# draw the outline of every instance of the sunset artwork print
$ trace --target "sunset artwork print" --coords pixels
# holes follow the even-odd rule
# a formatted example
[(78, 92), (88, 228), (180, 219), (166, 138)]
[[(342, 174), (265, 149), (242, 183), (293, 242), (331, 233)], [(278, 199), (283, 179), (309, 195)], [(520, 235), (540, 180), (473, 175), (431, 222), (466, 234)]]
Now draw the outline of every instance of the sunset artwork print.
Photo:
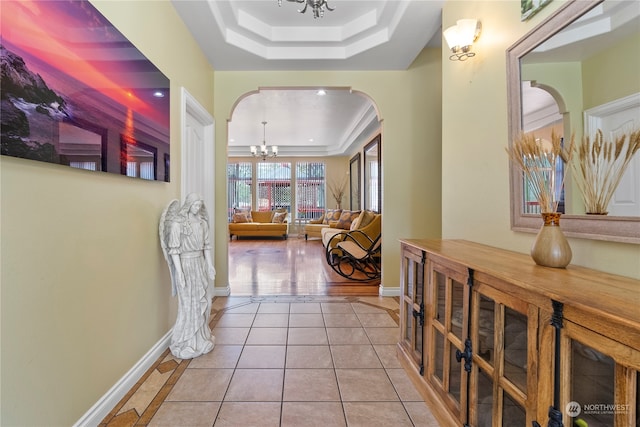
[(150, 180), (169, 181), (170, 147), (170, 80), (137, 49), (87, 0), (0, 0), (0, 48), (1, 70), (0, 90), (1, 98), (0, 119), (1, 155), (64, 165), (79, 169), (107, 172)]

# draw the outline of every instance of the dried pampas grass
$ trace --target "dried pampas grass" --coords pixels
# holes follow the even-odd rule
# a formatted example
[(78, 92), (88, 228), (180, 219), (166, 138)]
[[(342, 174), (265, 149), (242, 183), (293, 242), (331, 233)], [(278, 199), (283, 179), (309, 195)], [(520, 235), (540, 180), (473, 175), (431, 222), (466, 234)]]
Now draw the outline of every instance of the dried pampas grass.
[(592, 141), (589, 137), (584, 138), (575, 148), (576, 161), (571, 164), (574, 179), (583, 196), (587, 214), (606, 214), (609, 203), (627, 167), (634, 155), (640, 148), (640, 130), (619, 136), (613, 141), (605, 141), (602, 130), (598, 129)]
[(523, 171), (529, 185), (540, 205), (542, 213), (556, 212), (562, 187), (564, 183), (564, 174), (562, 178), (558, 177), (556, 171), (557, 160), (561, 159), (565, 164), (569, 162), (573, 153), (574, 141), (573, 134), (567, 148), (563, 147), (561, 138), (552, 131), (551, 142), (539, 140), (534, 134), (523, 134), (510, 145), (506, 150), (512, 161)]

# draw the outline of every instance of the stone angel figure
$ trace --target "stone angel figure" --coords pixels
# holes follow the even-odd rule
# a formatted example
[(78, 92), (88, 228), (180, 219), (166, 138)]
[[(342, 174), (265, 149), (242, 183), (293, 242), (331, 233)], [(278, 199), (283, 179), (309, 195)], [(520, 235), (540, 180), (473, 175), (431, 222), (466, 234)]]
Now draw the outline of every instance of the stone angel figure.
[(215, 270), (211, 262), (208, 215), (201, 197), (195, 193), (190, 193), (181, 207), (178, 200), (172, 200), (165, 209), (160, 218), (159, 231), (162, 250), (170, 270), (173, 296), (178, 295), (178, 310), (176, 322), (173, 328), (170, 349), (174, 356), (181, 359), (191, 359), (207, 353), (213, 349), (215, 340), (211, 335), (209, 324), (212, 297), (208, 291), (208, 284), (215, 276)]

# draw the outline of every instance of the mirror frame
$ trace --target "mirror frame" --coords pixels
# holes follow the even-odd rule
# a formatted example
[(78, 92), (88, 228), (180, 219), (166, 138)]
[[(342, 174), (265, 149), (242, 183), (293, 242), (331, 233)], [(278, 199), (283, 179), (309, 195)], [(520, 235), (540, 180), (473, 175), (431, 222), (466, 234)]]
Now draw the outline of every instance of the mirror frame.
[[(509, 111), (509, 145), (522, 133), (522, 120), (521, 77), (520, 59), (539, 45), (563, 29), (575, 20), (604, 0), (571, 0), (563, 5), (551, 15), (507, 49), (507, 96)], [(606, 216), (572, 215), (563, 214), (561, 222), (562, 229), (567, 236), (588, 239), (640, 244), (640, 217)], [(509, 160), (510, 176), (511, 230), (518, 231), (537, 233), (542, 225), (542, 217), (538, 214), (525, 214), (522, 204), (517, 201), (523, 200), (522, 172)]]

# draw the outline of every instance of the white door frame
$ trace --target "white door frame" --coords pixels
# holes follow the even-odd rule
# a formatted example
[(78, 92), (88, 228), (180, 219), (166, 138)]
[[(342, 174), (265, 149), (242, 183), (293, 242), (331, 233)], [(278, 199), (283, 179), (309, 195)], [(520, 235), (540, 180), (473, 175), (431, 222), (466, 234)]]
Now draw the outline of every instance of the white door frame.
[[(194, 190), (187, 185), (198, 177), (202, 177), (202, 197), (208, 212), (210, 228), (211, 254), (212, 260), (215, 260), (214, 254), (215, 230), (214, 216), (215, 208), (215, 184), (214, 180), (215, 164), (215, 120), (204, 107), (183, 87), (181, 87), (181, 198), (182, 202), (188, 194)], [(202, 129), (204, 148), (204, 155), (196, 159), (186, 154), (188, 150), (187, 143), (189, 139), (187, 121), (188, 117), (192, 118)], [(214, 288), (210, 289), (212, 296)]]

